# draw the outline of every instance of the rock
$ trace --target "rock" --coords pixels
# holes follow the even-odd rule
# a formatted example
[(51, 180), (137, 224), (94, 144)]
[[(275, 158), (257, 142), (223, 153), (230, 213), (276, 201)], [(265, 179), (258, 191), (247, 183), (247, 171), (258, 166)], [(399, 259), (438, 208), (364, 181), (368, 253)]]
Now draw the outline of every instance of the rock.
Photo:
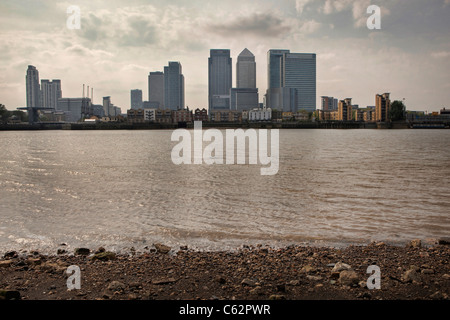
[(341, 272), (332, 272), (330, 276), (331, 279), (335, 279), (335, 280), (339, 279), (340, 273)]
[(21, 298), (20, 292), (15, 290), (0, 290), (0, 300), (20, 300)]
[(305, 267), (304, 265), (300, 271), (302, 273), (315, 273), (316, 271), (316, 270), (313, 266), (309, 265), (305, 265)]
[(152, 284), (156, 285), (160, 285), (169, 284), (176, 282), (176, 279), (174, 278), (166, 278), (162, 279), (154, 280), (153, 279)]
[(11, 252), (6, 252), (4, 255), (5, 260), (6, 258), (9, 259), (17, 258), (18, 257), (18, 253), (15, 251), (9, 251)]
[(291, 280), (288, 284), (293, 286), (297, 286), (300, 285), (300, 281), (298, 280)]
[(305, 277), (309, 280), (314, 281), (319, 281), (323, 279), (321, 276), (316, 276), (308, 275)]
[(158, 243), (154, 244), (155, 247), (157, 252), (159, 253), (166, 254), (170, 252), (171, 248), (171, 247)]
[(105, 252), (100, 252), (95, 254), (91, 259), (94, 260), (106, 261), (111, 260), (115, 260), (116, 258), (116, 254), (112, 252), (107, 251)]
[(269, 300), (286, 300), (285, 296), (283, 295), (274, 295), (276, 294), (272, 295), (269, 298)]
[(450, 245), (450, 238), (442, 238), (438, 239), (438, 244), (441, 245)]
[(420, 248), (421, 246), (421, 240), (419, 239), (413, 239), (415, 240), (411, 240), (409, 243), (409, 247), (416, 248)]
[(424, 269), (420, 271), (422, 272), (420, 273), (425, 274), (434, 274), (434, 270), (432, 269)]
[(63, 249), (57, 249), (57, 254), (60, 255), (65, 254), (67, 251)]
[(367, 286), (367, 282), (365, 281), (361, 281), (360, 280), (359, 285), (361, 288), (366, 288)]
[(86, 255), (86, 256), (90, 254), (90, 249), (86, 248), (77, 248), (74, 250), (74, 254), (77, 255)]
[(354, 284), (358, 285), (358, 284), (360, 280), (358, 275), (355, 271), (351, 270), (342, 270), (340, 274), (339, 280), (338, 280), (340, 284), (348, 286), (350, 286)]
[(3, 260), (5, 261), (0, 261), (0, 268), (5, 268), (11, 266), (12, 262), (11, 260)]
[(362, 293), (359, 293), (357, 296), (357, 298), (364, 299), (371, 299), (371, 297), (372, 297), (370, 293), (366, 292)]
[(351, 266), (347, 264), (340, 262), (338, 262), (338, 264), (337, 262), (331, 271), (332, 273), (344, 271), (342, 270), (350, 270), (351, 268)]
[(40, 265), (42, 262), (43, 261), (39, 258), (28, 258), (26, 261), (27, 264), (36, 265)]
[(65, 264), (61, 262), (51, 263), (53, 262), (43, 262), (37, 267), (42, 271), (43, 271), (51, 273), (60, 273), (66, 270), (68, 266)]
[(217, 282), (221, 284), (225, 284), (226, 283), (226, 279), (225, 278), (221, 276), (217, 276), (216, 279)]
[(276, 290), (279, 292), (284, 292), (286, 291), (286, 287), (285, 284), (277, 284), (276, 286)]
[(126, 288), (125, 284), (122, 283), (118, 281), (113, 281), (108, 285), (107, 290), (108, 290), (112, 292), (123, 292)]
[(255, 287), (256, 285), (256, 281), (255, 281), (251, 279), (245, 278), (247, 279), (243, 279), (241, 282), (241, 285)]
[(262, 287), (260, 286), (256, 286), (256, 287), (250, 290), (249, 293), (253, 295), (261, 295), (263, 294), (262, 289)]
[(405, 282), (414, 282), (418, 283), (421, 281), (420, 276), (417, 272), (416, 269), (408, 269), (402, 276), (402, 281)]
[(445, 296), (439, 291), (436, 292), (430, 296), (431, 299), (436, 300), (440, 300), (445, 299)]
[(449, 280), (450, 279), (450, 275), (449, 274), (445, 274), (444, 273), (443, 278)]
[(387, 245), (383, 242), (379, 242), (374, 245), (377, 247), (384, 247)]
[(180, 250), (186, 251), (187, 249), (188, 251), (188, 246), (186, 245), (182, 246), (180, 246)]
[(102, 253), (106, 251), (105, 248), (101, 247), (100, 247), (96, 250), (95, 254), (97, 254)]

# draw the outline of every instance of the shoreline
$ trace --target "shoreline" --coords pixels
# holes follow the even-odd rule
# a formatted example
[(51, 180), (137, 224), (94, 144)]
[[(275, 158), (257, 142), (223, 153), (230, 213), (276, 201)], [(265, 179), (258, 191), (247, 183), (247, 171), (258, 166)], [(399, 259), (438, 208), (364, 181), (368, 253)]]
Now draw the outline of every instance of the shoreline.
[[(54, 255), (43, 255), (38, 252), (23, 254), (9, 252), (0, 258), (0, 298), (19, 298), (25, 300), (233, 300), (408, 300), (450, 299), (450, 246), (447, 240), (431, 246), (423, 246), (420, 240), (414, 240), (405, 246), (388, 245), (382, 242), (365, 245), (350, 245), (344, 248), (322, 247), (295, 245), (279, 248), (259, 246), (244, 246), (234, 251), (197, 251), (183, 246), (178, 251), (158, 243), (147, 252), (139, 253), (131, 251), (127, 254), (117, 254), (101, 248), (95, 251), (79, 249), (72, 253), (67, 252)], [(67, 290), (67, 268), (73, 265), (80, 267), (80, 289)], [(366, 271), (371, 264), (380, 268), (380, 289), (367, 289), (368, 278), (372, 275)]]

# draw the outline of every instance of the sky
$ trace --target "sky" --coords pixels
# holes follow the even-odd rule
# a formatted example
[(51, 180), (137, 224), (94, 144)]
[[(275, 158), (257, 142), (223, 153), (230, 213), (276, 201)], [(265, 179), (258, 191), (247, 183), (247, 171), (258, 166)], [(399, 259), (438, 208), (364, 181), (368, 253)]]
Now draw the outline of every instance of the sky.
[[(101, 105), (103, 96), (110, 96), (113, 103), (125, 112), (130, 106), (130, 89), (143, 89), (143, 99), (148, 100), (148, 72), (162, 71), (169, 61), (180, 61), (185, 79), (185, 102), (191, 108), (208, 108), (208, 59), (210, 49), (231, 49), (234, 87), (237, 56), (246, 47), (255, 55), (257, 67), (257, 83), (261, 103), (267, 88), (267, 50), (272, 49), (288, 49), (294, 52), (317, 54), (317, 106), (320, 107), (320, 96), (333, 96), (340, 99), (349, 98), (361, 107), (375, 104), (375, 94), (389, 92), (393, 100), (404, 100), (408, 110), (437, 111), (443, 107), (450, 107), (450, 0), (215, 0), (94, 0), (53, 1), (49, 0), (0, 0), (0, 103), (12, 110), (26, 105), (25, 75), (28, 65), (34, 65), (39, 71), (40, 79), (61, 79), (63, 97), (81, 97), (83, 83), (94, 89), (94, 102)], [(381, 7), (381, 30), (370, 30), (366, 23), (371, 14), (366, 11), (371, 4)], [(67, 8), (73, 5), (80, 7), (80, 29), (67, 28)]]

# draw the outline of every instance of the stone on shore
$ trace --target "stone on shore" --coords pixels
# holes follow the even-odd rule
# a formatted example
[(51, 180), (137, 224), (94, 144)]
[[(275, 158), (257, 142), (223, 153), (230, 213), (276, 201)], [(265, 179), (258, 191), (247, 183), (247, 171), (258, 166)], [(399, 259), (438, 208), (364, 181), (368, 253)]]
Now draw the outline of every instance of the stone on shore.
[(86, 248), (77, 248), (74, 250), (74, 254), (77, 255), (84, 255), (86, 256), (90, 254), (90, 249)]
[(94, 260), (106, 261), (111, 260), (115, 260), (116, 258), (116, 254), (112, 252), (107, 251), (105, 252), (100, 252), (95, 254), (91, 259)]
[(20, 292), (15, 290), (0, 290), (0, 300), (20, 300), (21, 298)]
[(340, 284), (348, 286), (357, 285), (358, 285), (360, 280), (358, 275), (355, 271), (351, 270), (344, 270), (340, 272), (339, 280), (338, 280)]
[(420, 283), (421, 281), (420, 275), (418, 273), (415, 268), (412, 268), (408, 270), (402, 275), (402, 281), (405, 282), (411, 282)]
[(309, 265), (305, 265), (305, 267), (304, 265), (300, 271), (300, 273), (315, 273), (316, 271), (316, 270), (313, 266)]
[(5, 268), (11, 266), (12, 262), (11, 260), (3, 260), (5, 261), (0, 261), (0, 268)]
[(415, 240), (411, 240), (409, 243), (409, 247), (416, 248), (420, 248), (422, 246), (421, 241), (420, 239), (413, 239)]
[(333, 273), (337, 273), (346, 270), (350, 270), (351, 268), (351, 266), (347, 264), (341, 262), (337, 262), (331, 271)]
[(108, 285), (107, 290), (108, 290), (112, 292), (123, 292), (126, 288), (125, 284), (121, 283), (123, 282), (115, 281), (113, 281)]
[(155, 247), (157, 252), (159, 253), (166, 254), (170, 252), (171, 248), (171, 247), (158, 243), (157, 243), (153, 245), (155, 246), (153, 247)]

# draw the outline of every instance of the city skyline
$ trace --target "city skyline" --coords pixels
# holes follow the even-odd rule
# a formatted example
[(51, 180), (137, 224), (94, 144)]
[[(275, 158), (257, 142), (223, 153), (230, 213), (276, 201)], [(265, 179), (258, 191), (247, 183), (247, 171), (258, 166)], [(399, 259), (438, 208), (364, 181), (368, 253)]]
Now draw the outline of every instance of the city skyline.
[[(3, 68), (0, 78), (0, 93), (3, 103), (11, 110), (26, 106), (26, 88), (24, 84), (24, 71), (28, 65), (36, 66), (42, 79), (62, 79), (63, 97), (81, 97), (83, 82), (96, 89), (95, 104), (101, 104), (101, 97), (110, 95), (123, 112), (129, 107), (131, 88), (146, 89), (148, 73), (160, 70), (169, 61), (181, 61), (186, 86), (185, 106), (208, 108), (208, 74), (207, 60), (210, 48), (228, 48), (233, 63), (245, 47), (255, 55), (257, 80), (260, 103), (267, 88), (267, 51), (273, 48), (288, 49), (292, 52), (313, 52), (317, 54), (317, 82), (316, 105), (320, 106), (320, 96), (333, 96), (340, 99), (349, 96), (360, 106), (373, 105), (373, 94), (379, 92), (391, 92), (393, 100), (404, 100), (408, 109), (426, 111), (436, 110), (448, 106), (450, 83), (450, 75), (445, 71), (450, 69), (449, 20), (450, 0), (429, 1), (425, 4), (418, 1), (378, 1), (381, 8), (381, 30), (368, 30), (365, 24), (369, 15), (365, 12), (370, 2), (345, 0), (331, 2), (326, 0), (311, 1), (299, 0), (295, 1), (261, 1), (256, 5), (252, 2), (230, 2), (215, 4), (194, 1), (187, 3), (174, 0), (168, 5), (161, 1), (154, 1), (150, 6), (143, 1), (77, 2), (81, 10), (81, 30), (70, 30), (66, 26), (68, 4), (36, 1), (26, 7), (22, 1), (0, 3), (3, 51), (0, 58)], [(237, 87), (233, 76), (232, 87)]]

